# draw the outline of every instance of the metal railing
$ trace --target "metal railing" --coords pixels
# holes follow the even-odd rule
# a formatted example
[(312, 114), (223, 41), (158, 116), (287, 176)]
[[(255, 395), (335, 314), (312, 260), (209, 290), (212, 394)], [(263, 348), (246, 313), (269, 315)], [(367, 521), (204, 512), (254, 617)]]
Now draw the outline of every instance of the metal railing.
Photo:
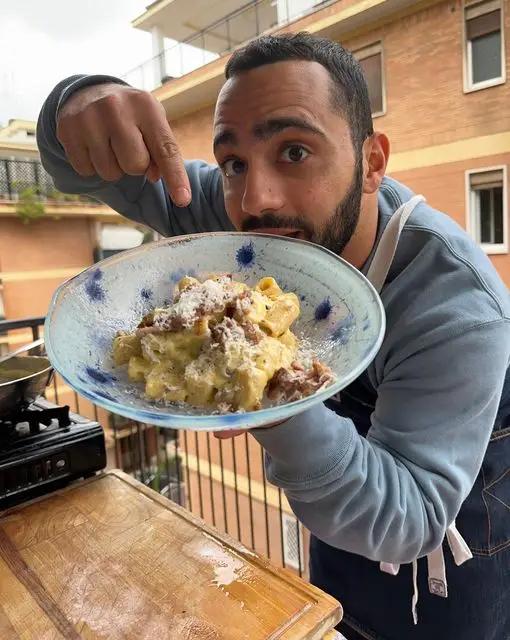
[[(259, 35), (279, 29), (338, 0), (311, 0), (309, 7), (303, 7), (303, 3), (292, 0), (281, 0), (281, 4), (274, 0), (251, 0), (248, 3), (181, 41), (165, 49), (159, 54), (130, 70), (123, 76), (124, 80), (137, 88), (150, 91), (163, 84), (193, 71), (241, 46)], [(280, 4), (280, 10), (276, 8)]]
[[(307, 577), (303, 538), (307, 534), (294, 517), (281, 490), (268, 484), (265, 479), (263, 450), (254, 439), (246, 434), (231, 440), (217, 440), (210, 433), (172, 430), (137, 422), (107, 411), (91, 403), (69, 388), (59, 375), (55, 375), (52, 384), (45, 394), (49, 401), (69, 405), (71, 411), (98, 421), (104, 427), (107, 444), (108, 466), (122, 469), (153, 489), (199, 516), (209, 524), (229, 534), (250, 548), (270, 558), (275, 564), (295, 570), (301, 576)], [(0, 321), (0, 342), (10, 336), (19, 344), (21, 331), (27, 342), (40, 337), (43, 332), (44, 316), (11, 321)]]
[(25, 197), (57, 202), (78, 202), (96, 203), (98, 202), (86, 196), (62, 193), (55, 188), (52, 178), (46, 171), (39, 160), (21, 160), (0, 158), (0, 200), (18, 201)]

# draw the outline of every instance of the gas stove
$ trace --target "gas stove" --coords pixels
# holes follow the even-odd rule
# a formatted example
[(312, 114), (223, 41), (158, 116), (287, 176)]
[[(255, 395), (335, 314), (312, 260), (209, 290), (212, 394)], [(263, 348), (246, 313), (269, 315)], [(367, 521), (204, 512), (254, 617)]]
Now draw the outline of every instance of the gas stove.
[(102, 427), (96, 422), (82, 416), (70, 412), (68, 406), (57, 406), (40, 397), (27, 408), (14, 408), (11, 414), (0, 420), (0, 510), (50, 492), (65, 485), (74, 480), (90, 476), (106, 466), (105, 440)]

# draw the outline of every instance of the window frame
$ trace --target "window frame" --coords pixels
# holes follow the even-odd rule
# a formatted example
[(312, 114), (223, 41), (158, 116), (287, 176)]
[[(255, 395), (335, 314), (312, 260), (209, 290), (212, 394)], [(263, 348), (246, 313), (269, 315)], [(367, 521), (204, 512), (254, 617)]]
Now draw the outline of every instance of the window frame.
[[(508, 184), (507, 165), (496, 165), (466, 170), (465, 175), (466, 228), (471, 236), (475, 241), (487, 255), (500, 255), (509, 253), (509, 227)], [(503, 190), (503, 243), (495, 244), (482, 243), (477, 241), (476, 236), (476, 231), (474, 226), (475, 204), (474, 200), (475, 190), (471, 189), (471, 175), (486, 173), (492, 171), (502, 171), (503, 175), (503, 182), (502, 186)]]
[(385, 59), (383, 41), (381, 40), (352, 51), (355, 58), (360, 62), (365, 59), (379, 53), (381, 57), (381, 68), (382, 110), (371, 114), (373, 118), (384, 116), (387, 112), (386, 87)]
[[(462, 38), (463, 60), (463, 87), (464, 93), (470, 93), (506, 83), (506, 67), (505, 44), (505, 26), (504, 3), (499, 0), (501, 44), (501, 76), (477, 83), (473, 83), (472, 74), (472, 49), (471, 40), (467, 39), (466, 10), (476, 4), (484, 4), (484, 0), (478, 2), (467, 2), (463, 0), (461, 16), (462, 22)], [(485, 0), (488, 5), (491, 0)], [(488, 8), (487, 13), (492, 12)]]

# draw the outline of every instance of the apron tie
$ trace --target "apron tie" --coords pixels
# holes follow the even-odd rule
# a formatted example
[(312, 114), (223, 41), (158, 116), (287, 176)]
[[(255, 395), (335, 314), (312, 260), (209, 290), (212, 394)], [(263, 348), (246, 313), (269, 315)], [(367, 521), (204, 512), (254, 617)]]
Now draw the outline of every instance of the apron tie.
[[(446, 574), (443, 546), (442, 545), (427, 555), (428, 583), (430, 593), (444, 598), (448, 597), (448, 588)], [(457, 567), (473, 557), (469, 547), (459, 532), (454, 521), (446, 530), (446, 539)], [(418, 598), (418, 587), (417, 578), (418, 566), (416, 558), (412, 563), (413, 575), (412, 615), (414, 624), (418, 622), (417, 608)], [(400, 564), (380, 562), (380, 570), (391, 575), (398, 575)]]
[(447, 540), (455, 562), (457, 567), (473, 557), (469, 547), (457, 529), (454, 521), (446, 531)]
[(418, 622), (417, 606), (419, 594), (418, 592), (417, 573), (418, 570), (416, 558), (412, 563), (413, 577), (413, 586), (412, 607), (412, 611), (413, 621), (416, 626)]

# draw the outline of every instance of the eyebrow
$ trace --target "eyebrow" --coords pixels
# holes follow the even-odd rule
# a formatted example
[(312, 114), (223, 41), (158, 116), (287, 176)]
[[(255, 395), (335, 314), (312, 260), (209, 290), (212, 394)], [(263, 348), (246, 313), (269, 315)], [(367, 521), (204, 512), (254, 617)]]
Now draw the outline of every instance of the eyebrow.
[[(257, 124), (253, 128), (253, 133), (254, 137), (260, 140), (266, 140), (288, 128), (294, 128), (313, 133), (326, 139), (325, 133), (319, 128), (302, 118), (296, 117), (280, 117), (269, 119)], [(213, 147), (215, 151), (219, 146), (231, 144), (235, 145), (238, 141), (236, 134), (230, 129), (221, 130), (214, 138)]]
[(265, 140), (278, 133), (288, 128), (296, 128), (319, 135), (325, 138), (325, 133), (320, 129), (303, 118), (289, 116), (269, 119), (259, 124), (256, 124), (253, 129), (253, 133), (256, 138), (261, 140)]
[(215, 135), (213, 142), (213, 150), (215, 151), (218, 146), (225, 145), (229, 145), (229, 144), (233, 145), (237, 144), (237, 137), (233, 131), (227, 129), (222, 131)]

